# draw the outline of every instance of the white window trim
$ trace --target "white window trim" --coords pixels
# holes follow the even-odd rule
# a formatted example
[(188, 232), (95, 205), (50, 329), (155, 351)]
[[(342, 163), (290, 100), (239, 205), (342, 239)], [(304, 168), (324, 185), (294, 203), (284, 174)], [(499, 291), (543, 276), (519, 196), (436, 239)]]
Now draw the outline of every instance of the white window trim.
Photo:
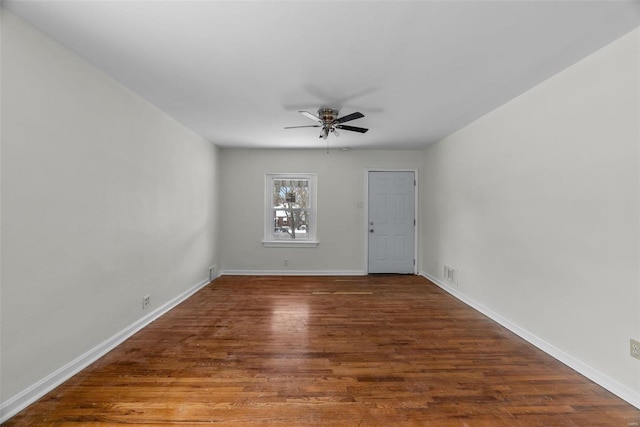
[[(319, 243), (317, 236), (317, 174), (313, 173), (267, 173), (265, 176), (264, 231), (263, 246), (267, 248), (276, 247), (283, 248), (294, 248), (317, 247)], [(285, 180), (305, 179), (309, 181), (309, 186), (311, 194), (310, 203), (310, 215), (311, 219), (308, 234), (308, 238), (304, 240), (279, 240), (273, 239), (273, 220), (272, 213), (273, 209), (272, 202), (273, 181), (278, 179)]]

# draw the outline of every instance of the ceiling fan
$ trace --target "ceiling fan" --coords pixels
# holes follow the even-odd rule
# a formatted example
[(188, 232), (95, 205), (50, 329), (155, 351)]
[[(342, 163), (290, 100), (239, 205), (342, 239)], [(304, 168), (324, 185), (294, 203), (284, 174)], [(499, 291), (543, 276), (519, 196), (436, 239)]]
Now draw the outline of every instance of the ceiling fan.
[(319, 137), (326, 139), (331, 132), (336, 136), (339, 136), (338, 129), (363, 133), (368, 132), (367, 128), (345, 125), (342, 123), (365, 117), (362, 113), (358, 112), (352, 113), (342, 117), (338, 117), (340, 111), (328, 108), (319, 108), (317, 116), (307, 111), (300, 111), (298, 112), (318, 123), (314, 125), (293, 126), (285, 127), (286, 129), (312, 127), (321, 128), (321, 131)]

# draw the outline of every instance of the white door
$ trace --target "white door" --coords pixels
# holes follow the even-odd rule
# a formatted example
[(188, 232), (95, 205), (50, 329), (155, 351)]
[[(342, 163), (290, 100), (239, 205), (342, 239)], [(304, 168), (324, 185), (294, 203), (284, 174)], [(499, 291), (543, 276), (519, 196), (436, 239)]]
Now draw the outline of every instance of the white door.
[(414, 252), (415, 226), (415, 172), (390, 172), (384, 171), (378, 172), (370, 171), (368, 186), (368, 273), (398, 273), (409, 274), (414, 273), (415, 256)]

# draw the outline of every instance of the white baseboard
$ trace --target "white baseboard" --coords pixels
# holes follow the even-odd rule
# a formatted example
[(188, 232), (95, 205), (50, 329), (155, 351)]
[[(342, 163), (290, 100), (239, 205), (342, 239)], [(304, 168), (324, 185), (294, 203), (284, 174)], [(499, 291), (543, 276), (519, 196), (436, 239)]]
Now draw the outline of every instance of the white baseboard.
[(191, 296), (210, 282), (207, 278), (187, 290), (101, 343), (21, 392), (0, 404), (0, 423), (4, 422), (79, 372), (122, 343), (134, 334)]
[(540, 338), (500, 315), (487, 308), (435, 277), (426, 272), (422, 271), (419, 274), (432, 282), (453, 296), (501, 325), (538, 348), (574, 370), (636, 407), (640, 409), (640, 394), (606, 375), (596, 369)]
[(220, 275), (246, 275), (250, 276), (253, 275), (276, 276), (363, 276), (367, 274), (364, 270), (223, 270)]

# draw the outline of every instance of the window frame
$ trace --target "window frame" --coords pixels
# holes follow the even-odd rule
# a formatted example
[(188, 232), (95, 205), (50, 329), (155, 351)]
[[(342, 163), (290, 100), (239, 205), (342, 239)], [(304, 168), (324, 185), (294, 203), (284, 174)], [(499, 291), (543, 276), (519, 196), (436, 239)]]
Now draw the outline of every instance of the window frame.
[[(262, 242), (265, 247), (316, 247), (319, 243), (317, 239), (317, 174), (313, 173), (265, 173), (265, 198), (264, 229), (264, 236)], [(307, 238), (300, 240), (283, 240), (275, 238), (273, 229), (274, 225), (273, 218), (273, 189), (275, 180), (308, 180), (309, 196), (309, 216), (307, 234)]]

